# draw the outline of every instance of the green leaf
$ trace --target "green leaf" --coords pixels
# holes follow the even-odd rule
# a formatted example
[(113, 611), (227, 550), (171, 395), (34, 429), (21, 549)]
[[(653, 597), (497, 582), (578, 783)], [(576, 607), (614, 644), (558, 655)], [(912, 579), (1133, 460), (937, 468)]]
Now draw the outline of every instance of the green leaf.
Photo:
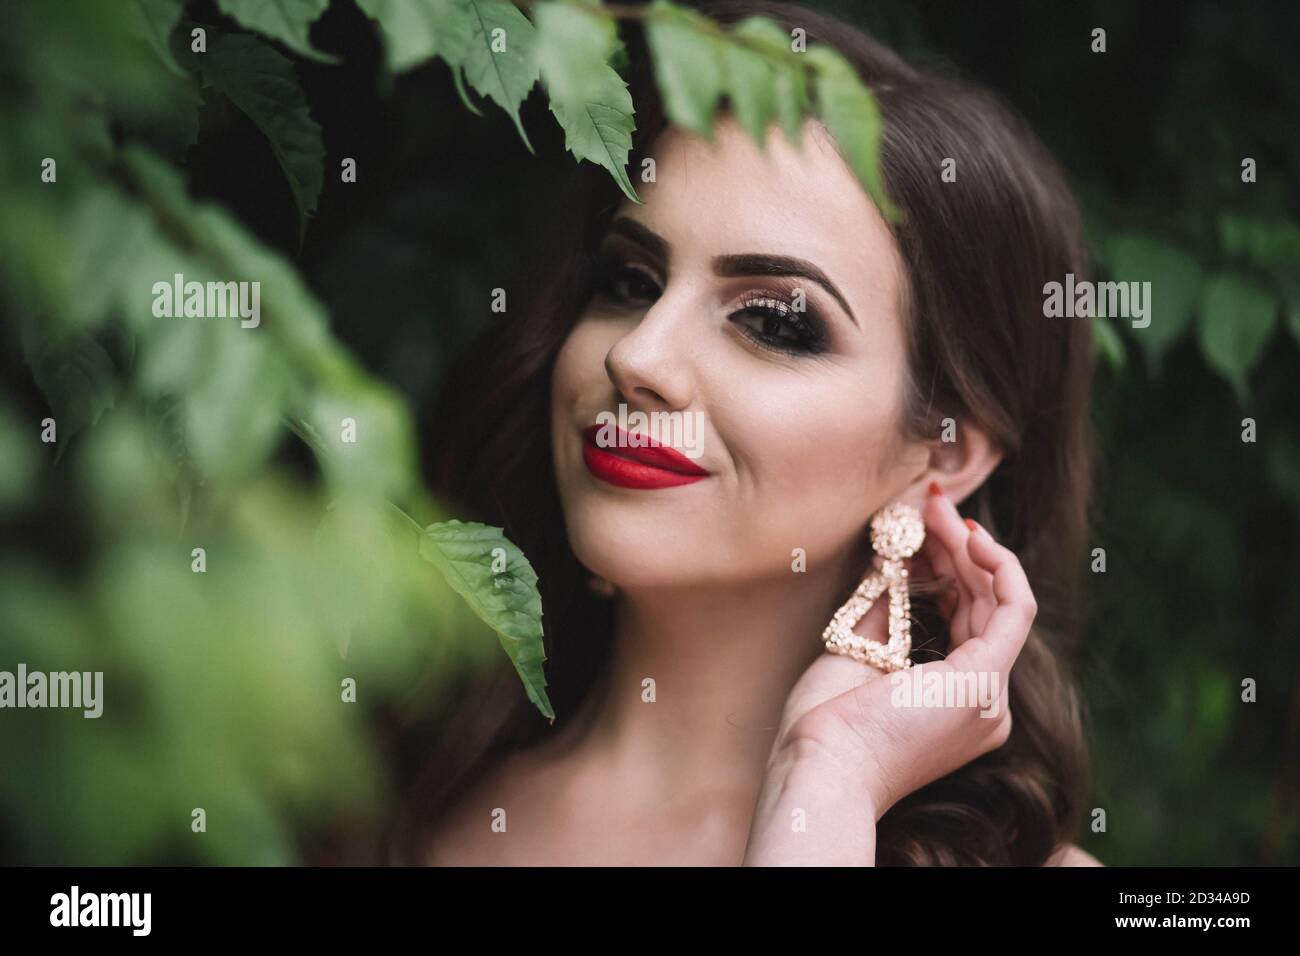
[(1201, 301), (1199, 339), (1202, 353), (1208, 364), (1232, 385), (1240, 401), (1245, 404), (1248, 392), (1248, 376), (1262, 355), (1264, 347), (1277, 322), (1278, 303), (1275, 297), (1252, 280), (1236, 274), (1220, 274), (1212, 277), (1205, 284)]
[[(201, 256), (207, 261), (188, 268), (164, 269), (161, 278), (170, 278), (170, 271), (190, 272), (192, 268), (212, 270), (210, 263), (219, 267), (219, 278), (257, 279), (261, 284), (261, 306), (263, 327), (280, 341), (297, 366), (316, 381), (340, 388), (354, 381), (357, 369), (341, 346), (330, 336), (326, 312), (306, 286), (296, 268), (281, 255), (259, 243), (253, 235), (221, 207), (193, 203), (187, 195), (183, 179), (176, 170), (146, 150), (132, 146), (123, 151), (122, 162), (132, 175), (135, 188), (156, 208), (158, 216), (184, 232), (184, 241), (194, 249), (194, 257), (178, 257), (183, 260)], [(159, 250), (159, 254), (169, 265), (178, 263), (175, 250)]]
[(193, 371), (182, 401), (185, 446), (195, 467), (206, 476), (235, 478), (254, 473), (270, 456), (282, 434), (280, 415), (289, 390), (289, 373), (283, 360), (270, 346), (268, 338), (256, 329), (243, 329), (237, 320), (179, 318), (165, 321), (177, 323), (203, 323), (199, 328), (191, 328), (188, 334), (203, 341), (201, 362)]
[(20, 421), (5, 404), (0, 404), (0, 461), (4, 461), (4, 467), (0, 469), (0, 515), (16, 510), (26, 502), (35, 487), (40, 465), (38, 450), (42, 446), (38, 437), (39, 431), (28, 423)]
[(1151, 282), (1150, 325), (1133, 329), (1133, 333), (1144, 353), (1150, 368), (1157, 371), (1164, 354), (1179, 338), (1188, 327), (1193, 316), (1202, 278), (1200, 267), (1195, 259), (1178, 248), (1143, 235), (1130, 234), (1113, 236), (1107, 243), (1106, 251), (1112, 279), (1125, 282), (1146, 281)]
[(183, 77), (188, 75), (177, 62), (170, 49), (169, 37), (182, 16), (185, 0), (136, 0), (147, 25), (147, 37), (166, 67), (175, 74)]
[(409, 408), (388, 388), (368, 382), (358, 371), (352, 381), (318, 389), (310, 398), (304, 417), (319, 444), (315, 450), (329, 484), (336, 490), (402, 500), (411, 492), (415, 470), (414, 431)]
[(472, 101), (465, 87), (464, 82), (463, 69), (460, 67), (453, 67), (451, 71), (454, 87), (463, 105), (475, 116), (483, 116), (482, 112)]
[[(75, 332), (92, 333), (141, 288), (131, 284), (133, 266), (139, 263), (153, 225), (143, 211), (113, 187), (94, 182), (70, 197), (47, 221), (53, 232), (44, 232), (47, 224), (30, 215), (20, 214), (13, 203), (5, 207), (15, 218), (6, 217), (0, 229), (9, 232), (0, 241), (6, 248), (6, 267), (37, 287), (34, 296), (26, 301), (27, 308), (44, 314), (43, 336), (50, 341)], [(29, 262), (23, 256), (23, 244), (29, 244), (39, 235), (43, 249), (56, 248), (61, 252)]]
[(635, 128), (632, 99), (625, 83), (611, 67), (605, 67), (603, 88), (595, 88), (582, 101), (572, 102), (552, 99), (550, 107), (566, 134), (565, 146), (580, 160), (587, 159), (609, 170), (624, 195), (634, 202), (641, 203), (627, 175), (626, 167), (631, 146), (631, 134)]
[(541, 77), (549, 95), (550, 109), (566, 133), (566, 146), (579, 161), (588, 160), (607, 169), (628, 199), (640, 203), (626, 172), (635, 124), (633, 103), (626, 83), (606, 61), (616, 48), (617, 34), (613, 21), (565, 4), (553, 3), (536, 8), (538, 37), (537, 56)]
[(1231, 255), (1241, 256), (1262, 267), (1288, 266), (1294, 269), (1296, 263), (1300, 263), (1300, 226), (1288, 221), (1274, 221), (1255, 219), (1224, 212), (1217, 220), (1219, 239), (1224, 251)]
[(602, 13), (570, 3), (555, 2), (539, 5), (535, 11), (537, 37), (536, 55), (540, 73), (550, 95), (570, 100), (581, 98), (592, 86), (597, 85), (600, 67), (606, 66), (618, 43), (617, 29), (613, 19)]
[[(99, 122), (107, 112), (114, 122), (116, 136), (144, 132), (155, 142), (192, 131), (197, 93), (194, 83), (177, 83), (170, 63), (160, 56), (156, 45), (166, 39), (160, 31), (170, 15), (163, 4), (104, 3), (93, 0), (65, 0), (59, 3), (7, 4), (4, 19), (6, 83), (18, 80), (18, 89), (30, 90), (33, 98), (19, 111), (7, 110), (5, 124), (63, 113), (58, 122), (68, 126)], [(22, 102), (8, 98), (13, 106)]]
[(1300, 269), (1296, 268), (1300, 260), (1300, 227), (1289, 221), (1255, 219), (1223, 212), (1218, 219), (1218, 231), (1220, 243), (1227, 254), (1244, 258), (1271, 275), (1278, 286), (1283, 300), (1287, 325), (1296, 341), (1300, 343)]
[(1118, 371), (1124, 368), (1127, 356), (1122, 339), (1109, 320), (1095, 318), (1091, 319), (1094, 345), (1097, 351), (1112, 369)]
[(670, 121), (705, 138), (711, 138), (715, 111), (723, 91), (723, 45), (709, 33), (710, 23), (698, 14), (666, 0), (657, 0), (650, 8), (646, 24), (646, 37), (653, 60), (656, 82), (662, 94), (665, 113)]
[(506, 0), (468, 0), (471, 10), (471, 39), (463, 64), (465, 78), (478, 93), (498, 103), (510, 116), (529, 151), (534, 152), (519, 118), (519, 108), (537, 81), (539, 74), (536, 52), (536, 31), (531, 22), (514, 6)]
[[(727, 93), (738, 121), (747, 128), (760, 145), (765, 142), (766, 128), (774, 114), (790, 141), (798, 145), (808, 103), (806, 82), (803, 70), (790, 51), (789, 36), (773, 21), (766, 17), (754, 16), (741, 21), (731, 32), (737, 42), (726, 44)], [(749, 46), (757, 46), (773, 51), (770, 57)], [(777, 53), (788, 54), (789, 63), (782, 63)]]
[[(309, 422), (321, 439), (315, 449), (333, 487), (401, 497), (410, 491), (414, 473), (413, 429), (408, 411), (388, 388), (375, 384), (329, 333), (326, 315), (289, 261), (262, 246), (222, 208), (191, 202), (176, 171), (142, 149), (125, 150), (122, 163), (139, 193), (187, 246), (183, 258), (163, 248), (151, 254), (168, 264), (155, 278), (169, 279), (172, 270), (183, 272), (187, 281), (257, 281), (260, 285), (261, 325), (245, 329), (236, 320), (175, 318), (153, 325), (145, 336), (138, 377), (143, 392), (155, 396), (175, 394), (192, 399), (183, 407), (188, 442), (200, 466), (209, 474), (251, 468), (273, 448), (277, 423), (285, 413)], [(341, 427), (345, 417), (355, 422), (355, 441), (345, 441)], [(243, 433), (243, 446), (232, 449)]]
[[(436, 566), (450, 585), (497, 634), (522, 681), (529, 698), (543, 715), (554, 721), (554, 712), (544, 690), (546, 681), (542, 665), (546, 658), (543, 643), (542, 610), (535, 572), (521, 551), (504, 536), (502, 529), (453, 520), (429, 525), (420, 538), (420, 555)], [(493, 562), (504, 557), (505, 570), (493, 572)]]
[(831, 134), (848, 164), (887, 220), (896, 222), (901, 216), (886, 194), (880, 167), (880, 153), (883, 125), (876, 100), (849, 63), (836, 51), (823, 45), (814, 45), (803, 55), (809, 58), (816, 70), (814, 89), (816, 113)]
[(65, 443), (84, 428), (95, 425), (106, 410), (113, 409), (120, 387), (118, 372), (112, 359), (101, 345), (88, 335), (77, 334), (61, 345), (53, 346), (33, 342), (29, 360), (36, 383), (48, 401), (57, 424), (60, 456)]
[(761, 147), (765, 144), (767, 128), (775, 112), (774, 72), (762, 55), (737, 44), (729, 43), (723, 45), (727, 84), (726, 90), (734, 116), (740, 124)]
[(630, 56), (625, 45), (620, 39), (609, 59), (609, 63), (612, 68), (622, 76), (626, 76), (631, 67), (631, 63)]
[(66, 314), (82, 331), (92, 331), (115, 308), (126, 308), (133, 295), (142, 289), (128, 285), (148, 248), (154, 226), (138, 204), (131, 203), (116, 190), (96, 187), (80, 198), (72, 218), (72, 234), (67, 262), (70, 299)]
[(243, 26), (279, 41), (299, 53), (319, 61), (337, 63), (337, 58), (317, 51), (311, 44), (308, 37), (310, 25), (317, 20), (329, 5), (329, 0), (216, 0), (221, 12), (233, 18)]
[(314, 213), (323, 183), (323, 164), (325, 156), (321, 127), (311, 118), (307, 102), (290, 61), (259, 38), (248, 35), (217, 35), (210, 37), (208, 52), (195, 58), (205, 84), (223, 93), (267, 136), (273, 152), (289, 183), (300, 215), (300, 231), (305, 228), (307, 218)]
[(387, 67), (395, 74), (405, 71), (439, 56), (453, 68), (453, 75), (466, 58), (473, 35), (474, 14), (469, 0), (358, 0), (358, 5), (372, 19), (378, 22), (384, 38)]

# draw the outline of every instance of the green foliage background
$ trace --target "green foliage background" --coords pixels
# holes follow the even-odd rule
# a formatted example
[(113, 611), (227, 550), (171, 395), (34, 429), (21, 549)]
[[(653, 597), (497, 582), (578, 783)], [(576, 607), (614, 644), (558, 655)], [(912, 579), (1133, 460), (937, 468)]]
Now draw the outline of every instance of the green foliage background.
[[(0, 306), (4, 311), (4, 385), (0, 392), (0, 669), (104, 670), (107, 704), (99, 721), (72, 711), (0, 711), (0, 855), (30, 862), (283, 862), (316, 858), (330, 833), (367, 833), (391, 808), (395, 768), (381, 731), (436, 719), (441, 689), (508, 653), (530, 697), (547, 716), (534, 579), (525, 557), (490, 529), (451, 522), (452, 509), (422, 491), (417, 435), (446, 364), (490, 314), (492, 289), (521, 302), (555, 189), (578, 159), (603, 165), (628, 196), (636, 192), (623, 167), (636, 117), (619, 73), (626, 57), (619, 31), (587, 3), (510, 5), (499, 0), (125, 0), (5, 5), (0, 86)], [(1107, 568), (1092, 577), (1081, 671), (1093, 719), (1094, 805), (1106, 811), (1106, 831), (1078, 836), (1106, 864), (1293, 863), (1300, 861), (1297, 516), (1300, 512), (1297, 345), (1300, 340), (1300, 103), (1284, 38), (1298, 23), (1289, 8), (1188, 4), (922, 4), (824, 4), (907, 54), (941, 61), (1004, 94), (1066, 166), (1085, 205), (1092, 256), (1104, 276), (1153, 281), (1154, 317), (1148, 329), (1099, 318), (1096, 417), (1102, 467), (1093, 537)], [(796, 61), (762, 20), (728, 34), (663, 0), (641, 11), (671, 117), (702, 130), (726, 101), (752, 131), (815, 112), (839, 134), (864, 185), (888, 208), (876, 177), (874, 103), (826, 50)], [(154, 320), (150, 286), (178, 272), (193, 280), (261, 279), (263, 327), (249, 332), (232, 320)], [(493, 24), (523, 38), (505, 61), (484, 49)], [(342, 417), (357, 421), (358, 444), (337, 441)], [(58, 419), (58, 444), (39, 442), (44, 417)], [(206, 53), (190, 50), (189, 28), (207, 29)], [(208, 833), (191, 832), (192, 808), (208, 811)], [(340, 702), (343, 679), (357, 680), (358, 704)], [(1091, 30), (1107, 29), (1107, 53), (1091, 53)], [(357, 183), (341, 182), (342, 158), (357, 159)], [(207, 549), (207, 573), (191, 572), (192, 548)], [(1259, 181), (1242, 183), (1241, 160), (1255, 158)], [(44, 158), (57, 159), (57, 183), (40, 181)], [(1258, 702), (1241, 702), (1243, 679), (1258, 682)], [(1249, 416), (1258, 441), (1240, 438)]]

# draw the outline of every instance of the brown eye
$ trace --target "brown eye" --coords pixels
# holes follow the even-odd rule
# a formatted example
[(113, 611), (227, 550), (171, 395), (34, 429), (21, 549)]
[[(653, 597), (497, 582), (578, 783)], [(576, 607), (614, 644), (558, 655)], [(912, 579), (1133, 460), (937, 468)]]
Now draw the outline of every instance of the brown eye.
[(629, 305), (651, 304), (659, 297), (660, 291), (657, 281), (643, 269), (625, 262), (614, 262), (606, 265), (602, 271), (602, 276), (599, 289), (602, 295), (613, 301)]
[(824, 337), (820, 330), (820, 321), (813, 314), (804, 315), (796, 312), (784, 301), (769, 297), (755, 297), (744, 300), (742, 307), (730, 316), (730, 320), (738, 326), (743, 333), (757, 343), (765, 347), (789, 353), (813, 353), (822, 351)]
[(774, 299), (746, 301), (744, 308), (734, 314), (733, 319), (770, 339), (784, 338), (796, 343), (799, 338), (798, 330), (789, 322), (789, 310)]

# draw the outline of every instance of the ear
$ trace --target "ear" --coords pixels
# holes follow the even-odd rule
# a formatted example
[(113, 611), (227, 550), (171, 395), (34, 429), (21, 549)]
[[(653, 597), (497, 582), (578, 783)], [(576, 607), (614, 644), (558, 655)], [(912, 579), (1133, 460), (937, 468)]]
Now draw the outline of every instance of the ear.
[(931, 482), (936, 483), (953, 502), (959, 504), (977, 490), (991, 475), (1003, 458), (1003, 452), (983, 429), (973, 423), (961, 422), (948, 430), (940, 440), (926, 443), (928, 458), (921, 472), (915, 476), (900, 498), (918, 509), (922, 508)]

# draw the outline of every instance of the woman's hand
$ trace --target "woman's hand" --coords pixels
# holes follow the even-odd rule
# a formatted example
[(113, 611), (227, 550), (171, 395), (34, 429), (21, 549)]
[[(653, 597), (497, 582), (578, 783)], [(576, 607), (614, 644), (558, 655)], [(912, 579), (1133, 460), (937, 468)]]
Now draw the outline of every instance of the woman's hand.
[[(923, 514), (928, 533), (920, 555), (939, 574), (955, 581), (955, 591), (940, 607), (950, 624), (951, 650), (947, 659), (888, 674), (840, 654), (824, 653), (809, 667), (789, 694), (751, 828), (745, 859), (746, 865), (873, 865), (876, 821), (899, 799), (1005, 743), (1012, 727), (1006, 691), (1010, 671), (1027, 637), (1038, 607), (1018, 558), (975, 523), (964, 524), (952, 502), (933, 485)], [(858, 626), (860, 632), (886, 643), (887, 603), (883, 596)], [(933, 688), (924, 698), (916, 691)]]

